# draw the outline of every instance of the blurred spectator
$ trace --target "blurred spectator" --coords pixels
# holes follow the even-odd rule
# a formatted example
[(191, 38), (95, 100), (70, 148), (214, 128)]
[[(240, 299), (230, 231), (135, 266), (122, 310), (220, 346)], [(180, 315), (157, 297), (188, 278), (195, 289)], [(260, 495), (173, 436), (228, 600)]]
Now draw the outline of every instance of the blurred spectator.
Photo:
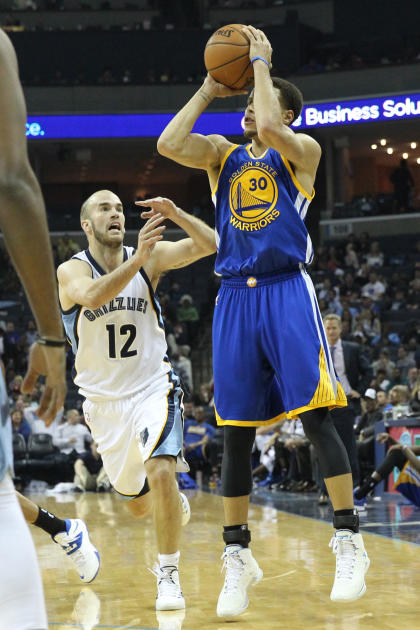
[(383, 414), (387, 411), (392, 410), (392, 405), (390, 404), (387, 392), (383, 390), (379, 390), (376, 395), (377, 403), (377, 409)]
[(355, 316), (355, 321), (359, 321), (362, 327), (363, 332), (366, 338), (370, 341), (379, 341), (381, 333), (381, 326), (380, 319), (373, 310), (362, 310), (360, 314)]
[(78, 410), (74, 409), (69, 409), (66, 414), (66, 422), (58, 426), (53, 439), (54, 445), (58, 447), (61, 452), (68, 455), (74, 451), (78, 453), (83, 453), (85, 450), (85, 442), (91, 443), (92, 437), (89, 431), (85, 425), (81, 423), (81, 418)]
[(78, 245), (68, 234), (64, 234), (63, 236), (58, 239), (57, 248), (59, 259), (61, 262), (67, 260), (80, 251), (80, 247)]
[(416, 364), (414, 360), (408, 356), (407, 352), (404, 346), (402, 344), (397, 351), (397, 357), (396, 366), (400, 369), (401, 375), (402, 380), (406, 380), (408, 375), (409, 368), (416, 368)]
[(400, 288), (396, 290), (390, 306), (391, 310), (398, 310), (405, 309), (406, 307), (406, 298), (405, 291)]
[(38, 337), (38, 334), (35, 322), (31, 318), (27, 323), (25, 331), (26, 338), (29, 346), (31, 346), (35, 341)]
[(200, 470), (211, 474), (212, 470), (212, 464), (210, 461), (210, 445), (215, 433), (215, 429), (205, 421), (205, 414), (202, 406), (197, 406), (192, 414), (190, 407), (187, 409), (188, 417), (184, 425), (184, 455), (191, 469), (190, 474), (195, 480), (197, 471)]
[(392, 406), (392, 410), (393, 418), (403, 417), (407, 415), (410, 411), (409, 407), (410, 397), (408, 387), (403, 385), (395, 385), (390, 389), (389, 396), (390, 402)]
[(420, 371), (416, 366), (412, 366), (414, 367), (409, 368), (407, 374), (406, 382), (403, 384), (406, 384), (409, 390), (410, 394), (411, 394), (418, 385), (418, 384), (420, 380)]
[(132, 73), (130, 69), (125, 69), (122, 75), (121, 79), (121, 83), (127, 85), (132, 83)]
[(351, 267), (356, 270), (359, 268), (359, 260), (357, 254), (354, 249), (354, 244), (349, 242), (346, 246), (346, 253), (344, 258), (344, 262), (346, 267)]
[[(355, 433), (358, 439), (357, 444), (359, 466), (361, 471), (374, 468), (375, 454), (374, 455), (375, 429), (375, 424), (382, 419), (382, 413), (378, 408), (376, 397), (376, 391), (372, 388), (368, 388), (364, 394), (362, 401), (362, 414), (355, 429)], [(362, 472), (361, 476), (362, 480), (366, 476)]]
[(187, 383), (190, 391), (193, 391), (193, 378), (192, 365), (191, 361), (189, 357), (191, 349), (189, 345), (182, 345), (178, 347), (179, 354), (178, 363), (184, 371), (185, 377), (184, 381)]
[(10, 321), (6, 323), (6, 331), (5, 338), (6, 344), (11, 345), (17, 345), (19, 341), (20, 337), (19, 333), (15, 330), (15, 326), (14, 322)]
[(398, 212), (406, 212), (410, 207), (410, 192), (414, 185), (414, 181), (410, 171), (407, 165), (407, 159), (400, 159), (400, 166), (393, 170), (390, 176), (390, 180), (394, 187), (395, 207)]
[(110, 490), (111, 486), (109, 479), (103, 467), (102, 458), (98, 452), (96, 442), (92, 441), (90, 445), (90, 450), (80, 454), (74, 463), (74, 468), (75, 474), (74, 479), (74, 483), (79, 490), (84, 491), (96, 490), (98, 492), (102, 492)]
[(187, 327), (189, 340), (190, 341), (192, 340), (197, 330), (199, 318), (199, 314), (197, 309), (193, 302), (193, 298), (187, 294), (183, 294), (180, 299), (180, 303), (177, 310), (177, 318), (180, 323), (185, 323)]
[(416, 310), (420, 309), (420, 278), (415, 278), (412, 282), (407, 295), (406, 301), (406, 305), (407, 309), (411, 309)]
[[(387, 453), (385, 458), (368, 479), (355, 492), (355, 498), (359, 505), (363, 505), (366, 501), (366, 497), (375, 487), (381, 480), (386, 480), (396, 467), (403, 472), (409, 460), (412, 467), (415, 471), (420, 472), (420, 462), (417, 456), (420, 455), (420, 446), (416, 446), (408, 447), (399, 443), (387, 433), (379, 433), (376, 438), (378, 442), (391, 445)], [(411, 501), (420, 507), (420, 498), (418, 494), (418, 482), (410, 478), (406, 470), (406, 474), (404, 479), (399, 478), (396, 483), (396, 489), (401, 492)]]
[(15, 409), (11, 414), (12, 429), (13, 433), (19, 433), (25, 438), (26, 443), (31, 433), (31, 429), (30, 425), (26, 419), (24, 418), (23, 413), (19, 409)]
[(366, 256), (366, 262), (369, 266), (374, 267), (378, 267), (383, 266), (384, 262), (384, 253), (380, 250), (379, 243), (376, 241), (372, 242), (370, 247), (369, 252)]
[(114, 76), (110, 67), (105, 67), (102, 73), (97, 80), (98, 84), (107, 85), (112, 85), (116, 83), (116, 80)]
[(385, 292), (385, 287), (384, 283), (380, 281), (377, 273), (373, 271), (369, 274), (369, 282), (362, 287), (362, 295), (370, 297), (374, 300), (378, 300)]
[(375, 376), (380, 368), (384, 371), (385, 375), (388, 379), (392, 379), (393, 370), (395, 367), (395, 363), (389, 359), (389, 352), (385, 347), (380, 353), (378, 359), (372, 363), (373, 373), (374, 371)]

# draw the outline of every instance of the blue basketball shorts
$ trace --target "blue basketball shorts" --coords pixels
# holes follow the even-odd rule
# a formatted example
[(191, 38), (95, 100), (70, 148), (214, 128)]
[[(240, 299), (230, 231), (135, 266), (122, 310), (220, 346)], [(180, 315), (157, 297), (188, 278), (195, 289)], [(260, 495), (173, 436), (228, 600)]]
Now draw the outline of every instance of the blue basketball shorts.
[(213, 324), (213, 363), (216, 418), (219, 425), (248, 426), (258, 426), (271, 424), (285, 418), (296, 418), (300, 413), (320, 407), (332, 408), (346, 406), (347, 402), (344, 392), (335, 374), (312, 281), (304, 268), (266, 276), (223, 279), (216, 301)]

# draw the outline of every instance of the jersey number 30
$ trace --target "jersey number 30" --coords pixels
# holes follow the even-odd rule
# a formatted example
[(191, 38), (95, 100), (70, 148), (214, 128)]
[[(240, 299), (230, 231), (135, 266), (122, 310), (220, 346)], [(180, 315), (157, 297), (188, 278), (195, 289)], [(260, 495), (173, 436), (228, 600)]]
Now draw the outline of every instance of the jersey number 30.
[[(123, 344), (120, 350), (119, 357), (117, 355), (115, 325), (116, 324), (108, 324), (106, 327), (108, 333), (109, 351), (109, 357), (113, 359), (118, 358), (126, 358), (137, 355), (137, 350), (130, 349), (136, 337), (136, 326), (132, 324), (121, 325), (119, 331), (120, 343), (119, 345)], [(124, 343), (121, 337), (128, 336)]]

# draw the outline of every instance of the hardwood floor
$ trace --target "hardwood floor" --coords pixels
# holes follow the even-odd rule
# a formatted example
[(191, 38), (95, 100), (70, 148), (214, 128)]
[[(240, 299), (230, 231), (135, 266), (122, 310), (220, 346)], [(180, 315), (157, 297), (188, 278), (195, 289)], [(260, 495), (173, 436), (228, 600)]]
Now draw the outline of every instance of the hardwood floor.
[(264, 573), (263, 581), (251, 591), (249, 609), (230, 623), (216, 617), (216, 602), (223, 580), (220, 574), (223, 546), (221, 540), (222, 502), (220, 497), (198, 491), (190, 497), (193, 518), (183, 532), (180, 575), (187, 606), (184, 622), (182, 613), (165, 615), (157, 619), (154, 604), (156, 589), (155, 577), (146, 569), (155, 563), (157, 553), (151, 519), (137, 520), (128, 513), (123, 501), (110, 494), (97, 494), (50, 496), (32, 494), (30, 498), (61, 517), (85, 519), (91, 538), (101, 553), (101, 570), (92, 585), (83, 585), (65, 554), (52, 542), (47, 534), (35, 527), (31, 527), (42, 571), (50, 628), (64, 630), (103, 628), (123, 629), (200, 630), (301, 630), (394, 630), (398, 628), (413, 630), (419, 627), (420, 547), (406, 542), (392, 540), (364, 532), (365, 545), (371, 560), (371, 567), (367, 575), (367, 594), (358, 601), (345, 605), (332, 603), (329, 598), (334, 575), (335, 559), (328, 545), (333, 529), (328, 523), (280, 512), (271, 507), (251, 506), (250, 523), (253, 538), (252, 549)]

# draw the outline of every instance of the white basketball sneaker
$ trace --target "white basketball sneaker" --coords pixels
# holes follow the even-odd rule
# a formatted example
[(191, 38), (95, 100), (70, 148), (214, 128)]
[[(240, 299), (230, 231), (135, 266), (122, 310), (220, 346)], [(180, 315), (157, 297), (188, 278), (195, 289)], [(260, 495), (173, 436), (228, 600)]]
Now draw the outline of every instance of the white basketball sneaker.
[(100, 562), (100, 558), (99, 553), (90, 541), (87, 528), (83, 520), (79, 519), (66, 519), (66, 532), (61, 532), (54, 536), (53, 540), (60, 545), (66, 554), (73, 562), (83, 582), (92, 582), (95, 578), (99, 570)]
[(183, 527), (187, 525), (190, 520), (191, 515), (191, 511), (188, 499), (187, 499), (186, 495), (181, 492), (179, 492), (180, 500), (181, 500), (182, 512), (182, 517), (181, 524)]
[(330, 596), (331, 601), (345, 602), (355, 600), (363, 596), (366, 590), (365, 575), (369, 567), (370, 561), (365, 550), (363, 540), (360, 533), (355, 533), (349, 530), (341, 529), (336, 531), (329, 544), (336, 556), (336, 570), (334, 583)]
[(157, 585), (156, 608), (157, 611), (167, 611), (185, 609), (185, 600), (180, 585), (178, 568), (175, 566), (170, 566), (160, 567), (156, 562), (152, 569), (148, 569), (157, 577)]
[(159, 630), (182, 630), (182, 625), (185, 618), (185, 611), (183, 608), (182, 610), (168, 611), (156, 611), (156, 615), (159, 626)]
[(225, 579), (223, 587), (218, 599), (217, 610), (218, 617), (229, 617), (238, 615), (248, 608), (248, 597), (247, 592), (250, 585), (256, 584), (263, 578), (263, 571), (260, 569), (249, 548), (243, 548), (241, 545), (233, 544), (227, 546), (222, 556), (224, 561), (222, 571), (226, 569)]

